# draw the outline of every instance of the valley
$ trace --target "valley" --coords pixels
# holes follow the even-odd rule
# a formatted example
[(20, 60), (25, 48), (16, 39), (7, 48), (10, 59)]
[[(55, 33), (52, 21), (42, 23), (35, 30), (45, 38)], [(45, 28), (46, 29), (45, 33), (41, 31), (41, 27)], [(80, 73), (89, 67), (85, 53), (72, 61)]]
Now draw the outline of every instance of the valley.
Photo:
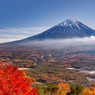
[[(61, 82), (66, 82), (70, 84), (77, 84), (77, 83), (82, 85), (86, 87), (87, 86), (92, 86), (94, 83), (95, 74), (93, 73), (94, 74), (80, 72), (79, 73), (79, 69), (83, 69), (85, 71), (90, 71), (95, 69), (95, 54), (94, 45), (90, 46), (81, 45), (71, 46), (60, 48), (44, 48), (44, 46), (38, 47), (40, 46), (27, 46), (11, 45), (13, 46), (4, 47), (0, 47), (0, 62), (2, 62), (4, 66), (6, 64), (12, 64), (10, 65), (19, 67), (19, 70), (24, 70), (28, 76), (35, 78), (37, 82), (40, 82), (43, 88), (46, 85), (53, 84), (51, 85), (57, 84)], [(72, 69), (74, 68), (78, 69), (78, 70)], [(71, 69), (73, 70), (69, 69), (66, 68), (73, 68)]]
[(11, 64), (14, 67), (18, 67), (18, 70), (21, 71), (23, 70), (26, 74), (27, 76), (32, 78), (37, 81), (32, 85), (32, 87), (36, 87), (37, 84), (41, 85), (42, 89), (46, 89), (44, 88), (48, 85), (57, 85), (60, 83), (66, 83), (70, 85), (71, 87), (72, 83), (74, 85), (78, 84), (83, 86), (84, 88), (93, 86), (95, 83), (95, 30), (92, 29), (78, 21), (74, 19), (67, 19), (67, 20), (41, 33), (24, 39), (11, 42), (3, 43), (0, 44), (0, 64), (1, 62), (0, 66), (3, 66)]

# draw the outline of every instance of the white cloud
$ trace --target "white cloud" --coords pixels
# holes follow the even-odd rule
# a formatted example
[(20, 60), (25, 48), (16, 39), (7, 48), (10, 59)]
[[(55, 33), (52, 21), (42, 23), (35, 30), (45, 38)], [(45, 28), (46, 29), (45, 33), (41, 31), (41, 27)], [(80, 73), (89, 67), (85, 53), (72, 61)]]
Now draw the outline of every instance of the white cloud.
[(26, 38), (29, 36), (18, 35), (14, 36), (16, 35), (8, 35), (4, 34), (6, 35), (2, 35), (3, 36), (5, 37), (1, 37), (1, 35), (0, 36), (0, 43), (8, 42), (13, 41), (14, 41)]
[(8, 42), (13, 41), (19, 40), (17, 39), (0, 39), (0, 43)]
[(0, 29), (0, 43), (5, 42), (17, 40), (23, 39), (29, 37), (40, 33), (50, 28), (51, 27), (25, 27), (23, 28), (12, 28)]
[[(11, 38), (9, 37), (15, 38), (13, 37), (18, 38), (22, 38), (20, 37), (24, 38), (29, 36), (21, 35), (13, 35), (3, 34), (1, 35), (0, 33), (0, 38), (3, 38), (4, 40), (5, 37)], [(2, 37), (2, 36), (3, 36), (4, 37)], [(6, 39), (7, 39), (8, 38), (6, 38)]]
[(50, 28), (48, 27), (30, 27), (28, 28), (12, 28), (0, 29), (0, 32), (4, 33), (8, 32), (6, 33), (36, 33), (34, 34), (40, 33)]
[[(70, 46), (77, 45), (95, 45), (95, 36), (90, 36), (92, 37), (77, 38), (63, 39), (50, 39), (42, 41), (35, 41), (31, 43), (32, 42), (29, 42), (29, 46), (30, 44), (41, 45), (47, 48), (57, 48)], [(27, 42), (27, 44), (28, 44), (28, 43)]]

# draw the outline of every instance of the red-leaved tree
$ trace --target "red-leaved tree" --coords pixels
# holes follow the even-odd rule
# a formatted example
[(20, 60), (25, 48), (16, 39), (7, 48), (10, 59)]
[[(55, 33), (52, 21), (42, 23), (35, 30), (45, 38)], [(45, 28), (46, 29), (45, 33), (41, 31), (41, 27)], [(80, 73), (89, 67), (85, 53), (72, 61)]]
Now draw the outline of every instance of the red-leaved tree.
[(37, 88), (31, 88), (31, 84), (32, 82), (30, 77), (27, 77), (24, 71), (18, 71), (18, 67), (12, 67), (11, 65), (7, 66), (7, 65), (3, 67), (0, 67), (0, 95), (39, 95), (37, 93), (39, 92), (35, 89)]

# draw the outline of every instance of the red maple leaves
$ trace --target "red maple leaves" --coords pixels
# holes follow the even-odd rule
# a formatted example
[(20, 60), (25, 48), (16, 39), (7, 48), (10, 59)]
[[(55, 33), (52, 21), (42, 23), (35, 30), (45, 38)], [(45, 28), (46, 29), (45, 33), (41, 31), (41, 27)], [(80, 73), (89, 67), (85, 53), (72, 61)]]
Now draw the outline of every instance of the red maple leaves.
[(0, 95), (39, 95), (37, 93), (39, 92), (35, 89), (37, 88), (33, 88), (32, 90), (31, 86), (31, 82), (32, 82), (30, 77), (27, 77), (24, 71), (18, 71), (18, 67), (12, 67), (11, 65), (7, 66), (7, 65), (3, 67), (0, 67)]

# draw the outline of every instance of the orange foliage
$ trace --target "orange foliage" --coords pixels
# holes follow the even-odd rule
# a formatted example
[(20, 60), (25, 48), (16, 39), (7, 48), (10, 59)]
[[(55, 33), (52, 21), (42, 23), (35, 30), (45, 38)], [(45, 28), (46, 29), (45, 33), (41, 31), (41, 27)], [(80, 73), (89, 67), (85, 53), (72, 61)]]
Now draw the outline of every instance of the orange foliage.
[(91, 89), (89, 88), (84, 89), (84, 90), (82, 94), (83, 95), (95, 95), (95, 83), (94, 85)]
[(69, 84), (65, 83), (59, 83), (58, 85), (59, 89), (53, 94), (56, 95), (66, 95), (66, 94), (70, 89)]

